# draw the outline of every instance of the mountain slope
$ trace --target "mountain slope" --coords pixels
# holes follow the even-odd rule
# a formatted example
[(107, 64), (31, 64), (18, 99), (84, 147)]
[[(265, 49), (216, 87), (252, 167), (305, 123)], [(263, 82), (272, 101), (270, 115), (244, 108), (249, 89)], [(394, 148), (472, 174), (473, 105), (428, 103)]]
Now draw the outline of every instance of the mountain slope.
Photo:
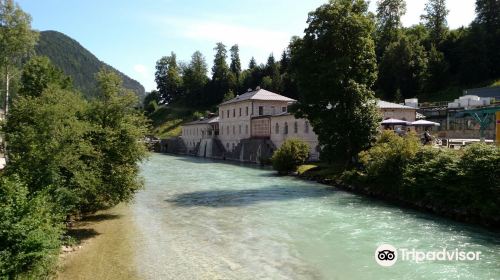
[(55, 31), (41, 31), (40, 38), (36, 48), (37, 55), (47, 56), (56, 66), (63, 70), (65, 74), (71, 77), (76, 88), (82, 91), (85, 96), (90, 97), (94, 96), (96, 91), (97, 85), (95, 78), (95, 74), (103, 67), (110, 68), (120, 75), (123, 81), (124, 87), (133, 90), (141, 99), (145, 93), (145, 89), (140, 83), (101, 61), (90, 52), (82, 46), (75, 40), (62, 33)]

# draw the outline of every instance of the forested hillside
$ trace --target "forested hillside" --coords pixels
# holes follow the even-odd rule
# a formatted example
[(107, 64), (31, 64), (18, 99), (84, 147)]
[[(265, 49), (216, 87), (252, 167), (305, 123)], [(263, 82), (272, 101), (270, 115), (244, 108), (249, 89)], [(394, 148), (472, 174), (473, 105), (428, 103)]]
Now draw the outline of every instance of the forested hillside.
[(97, 88), (97, 84), (95, 76), (103, 66), (111, 69), (118, 74), (123, 81), (124, 87), (135, 91), (141, 98), (144, 96), (145, 90), (141, 84), (103, 62), (82, 46), (78, 42), (62, 33), (55, 31), (41, 31), (39, 41), (36, 47), (36, 53), (39, 55), (47, 56), (56, 66), (64, 71), (64, 73), (72, 78), (74, 86), (83, 92), (85, 96), (95, 96)]

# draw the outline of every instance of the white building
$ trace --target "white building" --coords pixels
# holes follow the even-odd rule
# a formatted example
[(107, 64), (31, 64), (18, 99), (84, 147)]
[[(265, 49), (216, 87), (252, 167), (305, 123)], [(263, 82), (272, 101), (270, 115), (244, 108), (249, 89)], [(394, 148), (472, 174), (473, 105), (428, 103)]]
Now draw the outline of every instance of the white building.
[[(250, 161), (256, 161), (262, 156), (265, 144), (270, 154), (275, 149), (280, 147), (286, 139), (291, 138), (301, 139), (310, 146), (311, 159), (319, 159), (317, 135), (313, 131), (308, 122), (303, 119), (296, 119), (293, 115), (288, 113), (288, 106), (296, 100), (262, 89), (258, 88), (253, 91), (249, 91), (219, 105), (219, 119), (198, 120), (187, 124), (182, 127), (182, 138), (188, 150), (199, 155), (200, 145), (205, 149), (214, 145), (204, 142), (203, 138), (215, 138), (225, 150), (226, 155), (234, 159), (244, 159), (243, 153), (252, 153), (248, 150), (254, 149), (257, 155), (249, 155)], [(246, 148), (242, 146), (245, 141)], [(253, 141), (254, 145), (248, 143)]]

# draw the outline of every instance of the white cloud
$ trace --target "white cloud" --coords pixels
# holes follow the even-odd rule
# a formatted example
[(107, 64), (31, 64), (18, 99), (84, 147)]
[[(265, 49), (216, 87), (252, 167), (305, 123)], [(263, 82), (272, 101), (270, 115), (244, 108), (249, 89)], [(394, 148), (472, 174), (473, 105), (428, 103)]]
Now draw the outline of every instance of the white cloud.
[(134, 71), (138, 73), (143, 75), (147, 74), (148, 71), (147, 70), (145, 66), (141, 64), (137, 64), (133, 66), (134, 70)]

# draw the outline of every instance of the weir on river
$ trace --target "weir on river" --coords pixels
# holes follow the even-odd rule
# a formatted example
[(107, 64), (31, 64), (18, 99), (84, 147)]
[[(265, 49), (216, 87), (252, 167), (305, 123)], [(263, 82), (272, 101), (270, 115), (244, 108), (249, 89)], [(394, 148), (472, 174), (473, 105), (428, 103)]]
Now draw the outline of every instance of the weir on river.
[[(274, 172), (268, 169), (196, 158), (153, 154), (141, 167), (146, 186), (129, 205), (122, 205), (103, 214), (108, 219), (94, 223), (95, 235), (83, 249), (67, 257), (63, 263), (59, 279), (320, 279), (456, 279), (498, 279), (500, 275), (500, 238), (498, 234), (473, 226), (457, 223), (421, 212), (399, 208), (377, 201), (337, 190), (331, 187), (288, 177), (277, 177)], [(481, 251), (480, 261), (427, 261), (420, 263), (398, 260), (393, 267), (382, 267), (374, 260), (375, 249), (384, 242), (395, 247), (430, 251), (447, 250)]]

